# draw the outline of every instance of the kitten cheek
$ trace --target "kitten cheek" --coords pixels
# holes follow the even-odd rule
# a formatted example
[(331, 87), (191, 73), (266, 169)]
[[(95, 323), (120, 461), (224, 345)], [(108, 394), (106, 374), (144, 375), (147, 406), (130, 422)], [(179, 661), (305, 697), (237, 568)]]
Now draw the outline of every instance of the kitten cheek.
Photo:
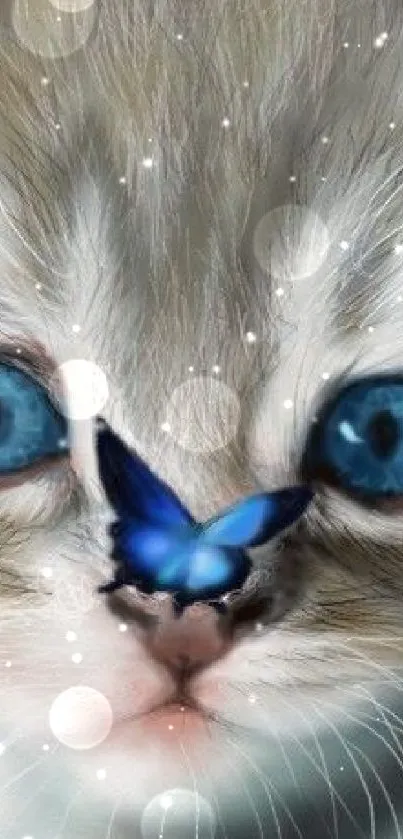
[(42, 463), (36, 473), (24, 473), (24, 476), (10, 476), (8, 480), (0, 478), (0, 529), (2, 518), (16, 526), (23, 527), (32, 524), (45, 525), (52, 522), (62, 514), (71, 501), (74, 493), (77, 489), (77, 481), (69, 465), (68, 459), (64, 457), (45, 471)]

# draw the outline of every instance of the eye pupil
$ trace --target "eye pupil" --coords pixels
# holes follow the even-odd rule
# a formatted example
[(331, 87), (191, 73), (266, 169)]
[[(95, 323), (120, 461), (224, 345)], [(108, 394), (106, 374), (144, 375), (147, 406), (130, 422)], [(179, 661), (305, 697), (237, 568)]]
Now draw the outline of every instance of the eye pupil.
[(391, 457), (395, 452), (398, 447), (400, 439), (400, 431), (399, 424), (393, 414), (388, 410), (383, 410), (375, 414), (367, 425), (367, 435), (374, 454), (379, 458), (384, 459)]

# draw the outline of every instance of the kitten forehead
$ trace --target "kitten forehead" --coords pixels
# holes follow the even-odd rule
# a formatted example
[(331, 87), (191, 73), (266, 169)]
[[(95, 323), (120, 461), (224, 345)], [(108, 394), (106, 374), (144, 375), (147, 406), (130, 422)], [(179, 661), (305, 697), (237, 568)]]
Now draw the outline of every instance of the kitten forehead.
[[(337, 374), (349, 364), (377, 369), (395, 364), (400, 357), (401, 308), (397, 302), (401, 256), (394, 251), (399, 229), (399, 128), (392, 134), (379, 118), (381, 65), (392, 78), (401, 47), (397, 25), (384, 55), (374, 62), (372, 35), (358, 9), (348, 20), (363, 41), (360, 53), (341, 49), (333, 3), (293, 3), (292, 13), (305, 37), (294, 41), (281, 16), (258, 2), (246, 13), (221, 1), (213, 9), (190, 5), (180, 44), (176, 38), (175, 6), (152, 15), (117, 2), (102, 10), (96, 32), (83, 51), (48, 68), (8, 42), (3, 44), (0, 144), (4, 159), (0, 236), (2, 244), (2, 330), (5, 335), (36, 336), (58, 363), (78, 354), (106, 367), (115, 401), (124, 403), (125, 425), (153, 427), (149, 445), (151, 462), (167, 441), (154, 442), (170, 392), (185, 379), (195, 358), (210, 373), (214, 364), (236, 393), (257, 380), (267, 384), (270, 399), (263, 393), (263, 417), (276, 414), (289, 453), (294, 432), (293, 411), (283, 403), (304, 404), (300, 417), (301, 434), (325, 373)], [(113, 30), (121, 59), (119, 67), (102, 45)], [(262, 264), (255, 231), (261, 226), (270, 246)], [(363, 119), (369, 121), (371, 142), (361, 142)], [(309, 381), (309, 393), (296, 393), (299, 380)], [(156, 59), (156, 73), (144, 72), (151, 55)], [(237, 91), (228, 111), (229, 78)], [(397, 92), (393, 100), (396, 122), (399, 108)], [(43, 75), (51, 75), (49, 86), (40, 86)], [(260, 456), (268, 460), (266, 439)], [(254, 50), (241, 46), (253, 38)], [(55, 132), (55, 114), (63, 130)], [(245, 338), (256, 335), (256, 346)]]

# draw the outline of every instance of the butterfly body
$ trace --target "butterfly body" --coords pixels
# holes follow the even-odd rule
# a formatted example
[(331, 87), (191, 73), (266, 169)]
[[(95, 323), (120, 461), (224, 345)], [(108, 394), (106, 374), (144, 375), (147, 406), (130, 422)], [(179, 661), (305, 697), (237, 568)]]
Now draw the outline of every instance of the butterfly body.
[(100, 474), (107, 497), (119, 518), (108, 529), (113, 542), (111, 558), (117, 563), (114, 580), (100, 587), (99, 591), (110, 592), (127, 585), (132, 585), (145, 594), (163, 592), (172, 594), (174, 610), (177, 615), (194, 602), (207, 601), (221, 612), (226, 608), (220, 599), (229, 592), (241, 588), (249, 575), (252, 564), (245, 548), (260, 545), (297, 518), (305, 508), (312, 496), (311, 491), (301, 487), (251, 496), (205, 523), (195, 521), (170, 488), (156, 476), (136, 453), (129, 450), (103, 420), (98, 428), (97, 444)]
[[(251, 561), (246, 552), (239, 549), (223, 549), (205, 543), (202, 528), (185, 527), (168, 532), (131, 522), (120, 521), (112, 524), (109, 531), (113, 541), (113, 557), (124, 570), (125, 585), (135, 585), (138, 590), (146, 594), (161, 592), (174, 594), (175, 603), (184, 607), (195, 602), (208, 601), (216, 601), (230, 590), (241, 588), (250, 573)], [(113, 582), (108, 588), (112, 590)]]

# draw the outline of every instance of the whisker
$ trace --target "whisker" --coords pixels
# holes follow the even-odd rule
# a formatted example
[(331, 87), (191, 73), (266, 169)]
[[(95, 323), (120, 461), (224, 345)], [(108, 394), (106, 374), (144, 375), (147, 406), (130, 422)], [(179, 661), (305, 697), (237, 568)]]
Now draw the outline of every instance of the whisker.
[(113, 826), (114, 821), (120, 805), (124, 797), (123, 794), (118, 800), (111, 812), (111, 813), (107, 828), (107, 831), (105, 835), (105, 839), (111, 839)]
[(369, 789), (362, 772), (359, 766), (347, 744), (347, 739), (340, 734), (336, 725), (329, 720), (329, 718), (322, 714), (320, 712), (316, 706), (314, 706), (317, 714), (325, 721), (327, 725), (334, 733), (345, 751), (348, 755), (354, 768), (355, 769), (360, 780), (368, 803), (370, 821), (371, 839), (376, 839), (376, 822), (374, 805), (372, 799)]
[[(250, 793), (246, 785), (242, 779), (242, 775), (237, 773), (239, 782), (242, 788), (245, 795), (248, 800), (256, 822), (258, 828), (260, 839), (266, 839), (264, 832), (263, 827), (258, 811)], [(235, 764), (231, 761), (229, 764), (229, 768), (231, 771), (235, 771)], [(231, 741), (227, 740), (230, 745)]]
[(273, 783), (267, 778), (264, 781), (264, 776), (261, 770), (257, 766), (253, 759), (242, 750), (239, 745), (231, 741), (229, 741), (233, 747), (241, 754), (246, 762), (254, 769), (259, 780), (268, 797), (272, 811), (279, 837), (281, 839), (282, 832), (271, 793), (269, 787), (275, 790), (274, 792), (280, 801), (300, 839), (304, 839), (298, 826), (288, 807), (285, 803), (283, 798)]
[(319, 753), (323, 766), (323, 770), (322, 768), (304, 745), (297, 735), (292, 733), (292, 730), (287, 731), (287, 735), (297, 746), (303, 753), (305, 757), (315, 769), (325, 782), (329, 791), (332, 809), (333, 823), (336, 836), (338, 835), (338, 825), (337, 814), (335, 804), (336, 799), (350, 820), (361, 834), (364, 839), (368, 839), (362, 832), (353, 814), (339, 793), (335, 788), (331, 781), (323, 751), (314, 729), (309, 721), (298, 706), (289, 703), (281, 691), (281, 702), (287, 706), (293, 713), (298, 715), (304, 722), (311, 734)]
[(391, 814), (396, 830), (396, 835), (398, 839), (402, 839), (402, 834), (398, 822), (397, 815), (389, 794), (378, 772), (369, 757), (357, 746), (349, 741), (348, 741), (354, 751), (359, 753), (362, 758), (367, 764), (373, 773), (383, 792)]

